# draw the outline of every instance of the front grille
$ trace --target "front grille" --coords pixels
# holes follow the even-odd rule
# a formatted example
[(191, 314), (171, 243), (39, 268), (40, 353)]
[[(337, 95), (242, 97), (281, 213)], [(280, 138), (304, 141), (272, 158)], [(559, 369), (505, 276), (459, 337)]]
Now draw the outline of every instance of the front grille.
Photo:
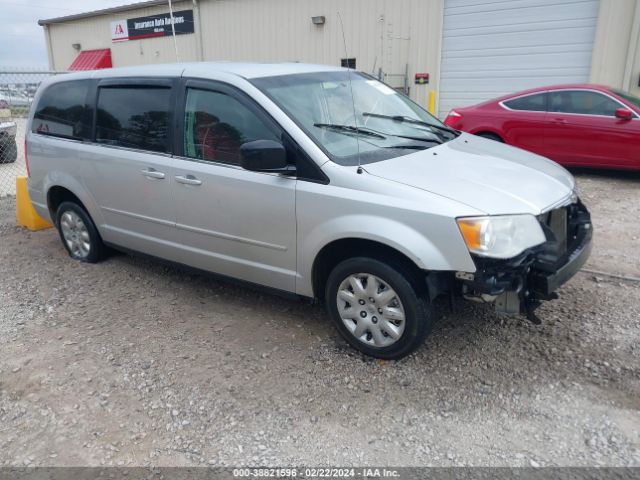
[(559, 256), (566, 252), (568, 243), (568, 227), (569, 229), (568, 207), (562, 207), (550, 211), (538, 217), (547, 238), (547, 243), (550, 251)]
[(552, 210), (537, 217), (539, 220), (547, 239), (546, 243), (542, 245), (538, 254), (536, 264), (542, 268), (547, 268), (551, 269), (564, 262), (569, 258), (574, 250), (579, 247), (581, 231), (585, 228), (590, 228), (590, 215), (582, 203), (578, 201), (567, 206)]

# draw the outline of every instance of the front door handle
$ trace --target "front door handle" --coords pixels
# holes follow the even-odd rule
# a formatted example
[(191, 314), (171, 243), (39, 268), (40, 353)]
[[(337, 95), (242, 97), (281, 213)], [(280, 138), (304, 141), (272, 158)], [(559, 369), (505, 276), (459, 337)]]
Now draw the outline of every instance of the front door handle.
[(145, 176), (149, 178), (160, 179), (164, 179), (165, 177), (165, 173), (161, 172), (158, 171), (152, 168), (148, 168), (141, 171), (141, 173)]
[(178, 183), (182, 183), (182, 184), (198, 186), (202, 184), (202, 181), (198, 179), (192, 175), (187, 175), (185, 176), (176, 176), (175, 179)]
[(554, 124), (566, 124), (569, 122), (565, 119), (561, 118), (555, 118), (550, 121)]

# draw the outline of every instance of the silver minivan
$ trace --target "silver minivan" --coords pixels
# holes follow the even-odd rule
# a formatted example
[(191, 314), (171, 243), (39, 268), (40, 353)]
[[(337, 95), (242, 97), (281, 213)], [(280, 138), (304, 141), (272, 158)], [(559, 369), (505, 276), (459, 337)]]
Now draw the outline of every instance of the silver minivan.
[(387, 359), (403, 357), (421, 345), (433, 325), (432, 303), (438, 295), (494, 304), (499, 313), (522, 314), (539, 324), (534, 309), (581, 268), (590, 253), (592, 233), (589, 213), (578, 198), (573, 177), (559, 165), (531, 153), (451, 129), (402, 94), (366, 74), (328, 66), (289, 64), (200, 63), (146, 66), (69, 74), (49, 79), (41, 85), (31, 110), (27, 137), (30, 195), (37, 212), (57, 225), (63, 244), (73, 259), (94, 263), (104, 258), (109, 248), (142, 253), (301, 297), (323, 300), (338, 330), (351, 345), (368, 355)]

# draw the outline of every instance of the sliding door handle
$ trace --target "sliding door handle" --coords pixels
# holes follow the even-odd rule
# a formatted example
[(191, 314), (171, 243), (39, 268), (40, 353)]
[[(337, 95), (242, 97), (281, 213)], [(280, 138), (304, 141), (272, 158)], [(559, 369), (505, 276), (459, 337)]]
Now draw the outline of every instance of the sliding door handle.
[(185, 176), (175, 176), (175, 180), (179, 183), (185, 184), (188, 185), (198, 186), (202, 184), (202, 181), (198, 179), (192, 175), (187, 175)]

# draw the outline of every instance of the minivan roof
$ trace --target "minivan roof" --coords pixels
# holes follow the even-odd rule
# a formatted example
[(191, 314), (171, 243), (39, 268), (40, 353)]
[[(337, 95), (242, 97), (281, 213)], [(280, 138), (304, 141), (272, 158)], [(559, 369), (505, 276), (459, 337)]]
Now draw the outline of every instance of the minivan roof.
[(347, 70), (339, 67), (324, 65), (297, 63), (248, 63), (226, 62), (196, 62), (192, 63), (158, 64), (95, 70), (83, 72), (74, 72), (57, 78), (62, 79), (101, 78), (110, 78), (140, 76), (193, 76), (206, 78), (208, 73), (221, 72), (239, 76), (246, 79), (294, 74)]

